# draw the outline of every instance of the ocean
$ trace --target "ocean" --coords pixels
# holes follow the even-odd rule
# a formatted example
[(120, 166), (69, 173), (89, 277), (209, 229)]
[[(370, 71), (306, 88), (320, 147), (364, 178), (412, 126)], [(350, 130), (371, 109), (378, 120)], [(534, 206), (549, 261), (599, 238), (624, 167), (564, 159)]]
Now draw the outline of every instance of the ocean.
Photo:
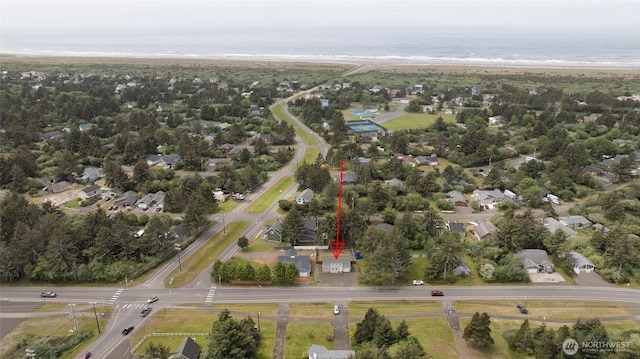
[(226, 28), (170, 29), (64, 30), (42, 32), (28, 31), (1, 34), (0, 52), (8, 54), (62, 56), (92, 56), (158, 58), (183, 58), (349, 62), (367, 63), (472, 65), (534, 67), (619, 68), (640, 68), (640, 34), (601, 31), (521, 30), (424, 27), (413, 26), (385, 28), (381, 25), (369, 27), (316, 27), (312, 29), (273, 28)]

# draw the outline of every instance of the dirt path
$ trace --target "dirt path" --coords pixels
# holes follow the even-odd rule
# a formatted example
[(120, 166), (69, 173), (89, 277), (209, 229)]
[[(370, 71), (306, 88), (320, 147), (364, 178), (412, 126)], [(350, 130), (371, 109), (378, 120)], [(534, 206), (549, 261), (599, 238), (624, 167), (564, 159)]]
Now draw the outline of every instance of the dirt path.
[(482, 359), (472, 349), (468, 347), (467, 343), (462, 336), (462, 332), (459, 321), (458, 315), (455, 309), (449, 301), (443, 301), (442, 303), (443, 309), (447, 317), (448, 322), (453, 334), (454, 342), (455, 347), (458, 354), (458, 358), (471, 359)]
[(285, 355), (286, 332), (289, 319), (289, 303), (280, 303), (278, 311), (278, 316), (276, 322), (276, 330), (274, 342), (273, 359), (284, 359)]

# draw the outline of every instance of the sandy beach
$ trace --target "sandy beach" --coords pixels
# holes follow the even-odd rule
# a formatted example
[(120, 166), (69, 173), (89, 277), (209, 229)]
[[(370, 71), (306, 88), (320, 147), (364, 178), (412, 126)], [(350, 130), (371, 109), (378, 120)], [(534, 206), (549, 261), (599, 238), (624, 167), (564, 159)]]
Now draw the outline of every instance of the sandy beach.
[(507, 66), (473, 65), (443, 64), (414, 64), (400, 63), (392, 61), (364, 62), (349, 61), (341, 62), (319, 60), (315, 61), (254, 60), (197, 58), (169, 57), (155, 57), (151, 58), (135, 57), (101, 57), (41, 56), (0, 54), (0, 64), (9, 63), (17, 63), (47, 65), (102, 65), (112, 66), (123, 65), (148, 68), (152, 67), (159, 68), (178, 67), (201, 68), (221, 68), (276, 69), (290, 68), (314, 70), (336, 70), (343, 69), (347, 71), (359, 68), (358, 72), (379, 72), (387, 75), (400, 74), (428, 74), (436, 72), (440, 74), (475, 75), (520, 75), (557, 76), (585, 76), (594, 78), (603, 77), (627, 77), (631, 79), (640, 78), (640, 69), (624, 68), (595, 68), (561, 67)]

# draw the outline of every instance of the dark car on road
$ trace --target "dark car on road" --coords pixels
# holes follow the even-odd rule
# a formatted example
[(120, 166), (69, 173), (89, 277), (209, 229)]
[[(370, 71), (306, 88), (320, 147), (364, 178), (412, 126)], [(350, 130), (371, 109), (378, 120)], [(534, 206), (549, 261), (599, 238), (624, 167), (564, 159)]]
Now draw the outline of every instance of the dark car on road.
[(129, 334), (134, 328), (134, 326), (130, 326), (126, 328), (122, 331), (122, 335), (126, 335), (125, 336)]
[(520, 313), (524, 314), (528, 314), (528, 311), (525, 306), (521, 305), (522, 304), (517, 304), (516, 306), (520, 312)]
[(39, 295), (43, 298), (53, 298), (57, 297), (57, 294), (54, 292), (43, 292)]
[(87, 359), (91, 358), (92, 354), (91, 352), (87, 352), (83, 353), (80, 357), (80, 359)]
[(431, 290), (431, 296), (442, 296), (444, 295), (442, 291), (437, 290), (433, 290), (432, 292)]
[(144, 317), (146, 317), (152, 309), (151, 307), (145, 307), (141, 312), (141, 316)]

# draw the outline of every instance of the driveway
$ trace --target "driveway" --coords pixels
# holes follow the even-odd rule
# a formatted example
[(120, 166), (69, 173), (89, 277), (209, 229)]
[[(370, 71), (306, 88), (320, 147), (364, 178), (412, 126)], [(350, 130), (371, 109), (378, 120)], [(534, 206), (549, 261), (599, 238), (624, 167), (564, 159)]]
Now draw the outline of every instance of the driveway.
[(347, 302), (340, 302), (334, 304), (339, 306), (340, 314), (334, 316), (334, 350), (351, 350), (349, 328), (349, 318)]
[(354, 287), (358, 286), (357, 279), (357, 265), (352, 265), (352, 272), (340, 274), (322, 273), (322, 265), (316, 265), (315, 269), (316, 271), (318, 280), (320, 285), (324, 286), (339, 287)]

